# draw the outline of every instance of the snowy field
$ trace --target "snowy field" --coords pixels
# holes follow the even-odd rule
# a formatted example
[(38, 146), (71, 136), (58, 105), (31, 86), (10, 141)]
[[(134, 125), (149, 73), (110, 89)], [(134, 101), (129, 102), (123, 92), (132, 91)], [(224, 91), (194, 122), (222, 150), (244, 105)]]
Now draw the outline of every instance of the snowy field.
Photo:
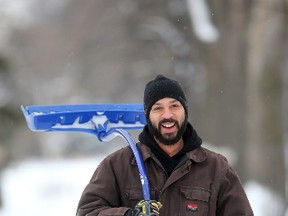
[[(97, 157), (97, 159), (93, 158), (88, 159), (68, 160), (30, 160), (17, 165), (12, 166), (8, 168), (3, 172), (1, 181), (2, 187), (3, 207), (0, 211), (0, 216), (32, 216), (36, 215), (47, 216), (70, 216), (75, 215), (77, 204), (83, 189), (90, 179), (97, 165), (103, 157)], [(250, 200), (256, 216), (281, 216), (281, 209), (283, 209), (283, 205), (280, 205), (281, 201), (277, 196), (262, 186), (253, 181), (245, 186), (248, 196)]]
[(3, 172), (1, 182), (2, 186), (3, 208), (0, 212), (0, 216), (32, 216), (36, 215), (47, 216), (70, 216), (75, 215), (77, 205), (81, 194), (85, 186), (90, 179), (96, 167), (100, 162), (100, 158), (96, 159), (68, 160), (55, 160), (51, 161), (35, 160), (31, 160), (11, 167)]

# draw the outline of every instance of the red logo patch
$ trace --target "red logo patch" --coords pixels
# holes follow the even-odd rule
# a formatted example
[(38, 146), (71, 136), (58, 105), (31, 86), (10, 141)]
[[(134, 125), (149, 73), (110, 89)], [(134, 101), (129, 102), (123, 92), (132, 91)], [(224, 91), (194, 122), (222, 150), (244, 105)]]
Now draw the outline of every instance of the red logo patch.
[(198, 210), (198, 204), (193, 203), (189, 203), (188, 205), (187, 203), (186, 210), (190, 211), (195, 212)]

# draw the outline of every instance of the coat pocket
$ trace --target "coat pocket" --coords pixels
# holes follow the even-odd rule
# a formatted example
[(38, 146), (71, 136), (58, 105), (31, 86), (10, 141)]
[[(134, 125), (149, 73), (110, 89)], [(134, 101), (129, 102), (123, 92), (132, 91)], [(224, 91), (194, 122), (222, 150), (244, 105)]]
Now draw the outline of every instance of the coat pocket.
[(210, 190), (198, 187), (182, 186), (181, 189), (180, 215), (202, 216), (207, 216), (208, 214), (208, 206), (210, 195)]

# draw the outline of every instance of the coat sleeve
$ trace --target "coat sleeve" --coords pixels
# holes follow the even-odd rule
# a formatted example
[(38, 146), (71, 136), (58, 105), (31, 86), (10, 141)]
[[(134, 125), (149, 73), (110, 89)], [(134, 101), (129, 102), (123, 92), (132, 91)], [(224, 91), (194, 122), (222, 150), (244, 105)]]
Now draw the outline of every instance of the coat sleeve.
[(129, 209), (126, 207), (120, 207), (120, 199), (119, 190), (115, 175), (111, 166), (111, 162), (108, 157), (101, 162), (96, 170), (87, 186), (85, 188), (81, 196), (78, 206), (76, 215), (79, 216), (116, 215), (125, 215), (125, 212)]
[(222, 183), (221, 183), (218, 197), (217, 208), (217, 216), (233, 216), (237, 215), (246, 216), (252, 216), (254, 215), (248, 199), (245, 192), (240, 180), (240, 179), (235, 171), (228, 165), (228, 169), (226, 170), (226, 174), (223, 175)]

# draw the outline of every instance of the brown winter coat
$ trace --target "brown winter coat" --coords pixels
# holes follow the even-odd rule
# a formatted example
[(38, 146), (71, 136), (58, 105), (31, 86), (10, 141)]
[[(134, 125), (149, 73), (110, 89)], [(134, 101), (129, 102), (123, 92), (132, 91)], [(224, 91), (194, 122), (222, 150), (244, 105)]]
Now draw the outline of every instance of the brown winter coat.
[[(160, 210), (160, 215), (167, 216), (254, 216), (250, 205), (239, 179), (237, 175), (229, 165), (224, 157), (204, 148), (200, 147), (186, 154), (185, 156), (168, 179), (167, 176), (159, 161), (155, 158), (148, 147), (140, 143), (138, 145), (143, 157), (146, 166), (151, 192), (151, 198), (160, 201), (163, 206)], [(77, 216), (83, 216), (124, 215), (128, 208), (133, 208), (137, 202), (142, 199), (141, 187), (136, 162), (128, 145), (127, 147), (117, 151), (106, 158), (97, 168), (90, 182), (85, 189), (79, 202)]]

